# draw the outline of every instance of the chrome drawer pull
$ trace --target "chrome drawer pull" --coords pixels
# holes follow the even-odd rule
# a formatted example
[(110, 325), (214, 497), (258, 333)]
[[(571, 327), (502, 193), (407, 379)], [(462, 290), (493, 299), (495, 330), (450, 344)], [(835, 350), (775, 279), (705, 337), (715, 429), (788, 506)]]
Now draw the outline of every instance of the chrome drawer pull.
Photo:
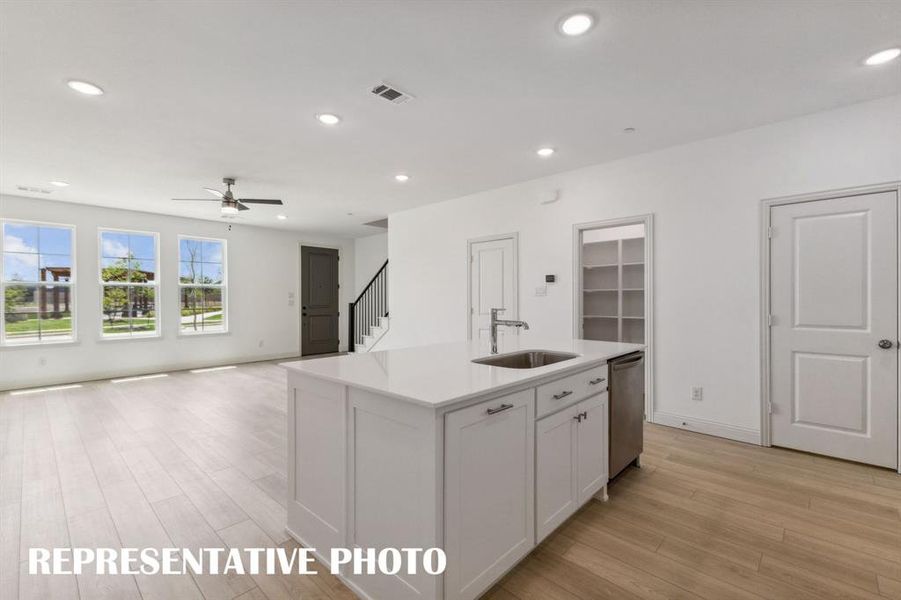
[(490, 408), (486, 411), (488, 415), (496, 414), (514, 407), (514, 404), (503, 404), (496, 408)]
[(601, 377), (593, 380), (590, 380), (589, 383), (591, 385), (595, 385), (605, 381), (605, 378)]
[(558, 394), (556, 394), (552, 395), (553, 399), (558, 400), (566, 397), (572, 394), (574, 392), (572, 391), (565, 391)]

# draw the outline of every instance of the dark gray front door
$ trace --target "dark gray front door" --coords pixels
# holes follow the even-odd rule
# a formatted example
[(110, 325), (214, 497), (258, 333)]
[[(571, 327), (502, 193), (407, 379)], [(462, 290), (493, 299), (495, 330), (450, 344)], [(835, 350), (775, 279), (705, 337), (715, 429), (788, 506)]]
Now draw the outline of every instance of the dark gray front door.
[(339, 343), (338, 335), (339, 313), (338, 251), (333, 249), (302, 246), (301, 251), (301, 303), (302, 307), (301, 328), (301, 355), (307, 355), (337, 352)]

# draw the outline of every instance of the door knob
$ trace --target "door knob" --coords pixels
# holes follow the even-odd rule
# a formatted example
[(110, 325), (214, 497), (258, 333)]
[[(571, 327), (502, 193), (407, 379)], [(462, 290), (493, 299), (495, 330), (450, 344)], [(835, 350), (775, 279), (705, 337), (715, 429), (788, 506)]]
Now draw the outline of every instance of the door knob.
[(878, 344), (879, 348), (884, 349), (891, 349), (894, 345), (892, 341), (888, 339), (883, 339), (878, 342)]

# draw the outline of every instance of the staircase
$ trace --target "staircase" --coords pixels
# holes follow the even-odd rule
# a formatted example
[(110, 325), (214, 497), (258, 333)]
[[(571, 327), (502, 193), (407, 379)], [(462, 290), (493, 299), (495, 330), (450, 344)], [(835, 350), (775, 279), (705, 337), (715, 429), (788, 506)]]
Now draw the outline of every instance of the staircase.
[(353, 352), (370, 352), (389, 329), (388, 294), (388, 263), (387, 259), (353, 303), (349, 303), (348, 320), (348, 329), (350, 341), (348, 351)]

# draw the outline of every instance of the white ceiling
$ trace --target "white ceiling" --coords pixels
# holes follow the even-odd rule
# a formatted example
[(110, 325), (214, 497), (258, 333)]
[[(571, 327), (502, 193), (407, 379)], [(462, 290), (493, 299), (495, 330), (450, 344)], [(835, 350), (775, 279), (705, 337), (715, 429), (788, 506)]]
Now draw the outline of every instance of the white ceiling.
[[(1, 2), (0, 13), (0, 192), (18, 194), (17, 185), (43, 185), (56, 178), (72, 184), (49, 195), (52, 199), (219, 219), (216, 203), (176, 204), (172, 197), (204, 197), (203, 186), (218, 187), (222, 175), (238, 177), (237, 195), (284, 198), (286, 208), (258, 207), (241, 215), (240, 222), (356, 236), (376, 232), (360, 224), (399, 210), (659, 148), (901, 92), (901, 61), (871, 69), (859, 65), (868, 53), (901, 43), (901, 1), (558, 1), (333, 1), (275, 2), (233, 1)], [(555, 31), (557, 21), (572, 10), (586, 8), (598, 16), (598, 26), (582, 38), (566, 38)], [(412, 102), (395, 106), (368, 92), (383, 79), (417, 96)], [(68, 78), (88, 79), (107, 90), (101, 98), (78, 95), (65, 86)], [(333, 111), (345, 119), (338, 127), (324, 128), (313, 115)], [(559, 148), (550, 159), (539, 159), (534, 151), (545, 144)], [(412, 175), (405, 185), (392, 180), (399, 171)], [(277, 212), (288, 213), (289, 221), (275, 221)]]

